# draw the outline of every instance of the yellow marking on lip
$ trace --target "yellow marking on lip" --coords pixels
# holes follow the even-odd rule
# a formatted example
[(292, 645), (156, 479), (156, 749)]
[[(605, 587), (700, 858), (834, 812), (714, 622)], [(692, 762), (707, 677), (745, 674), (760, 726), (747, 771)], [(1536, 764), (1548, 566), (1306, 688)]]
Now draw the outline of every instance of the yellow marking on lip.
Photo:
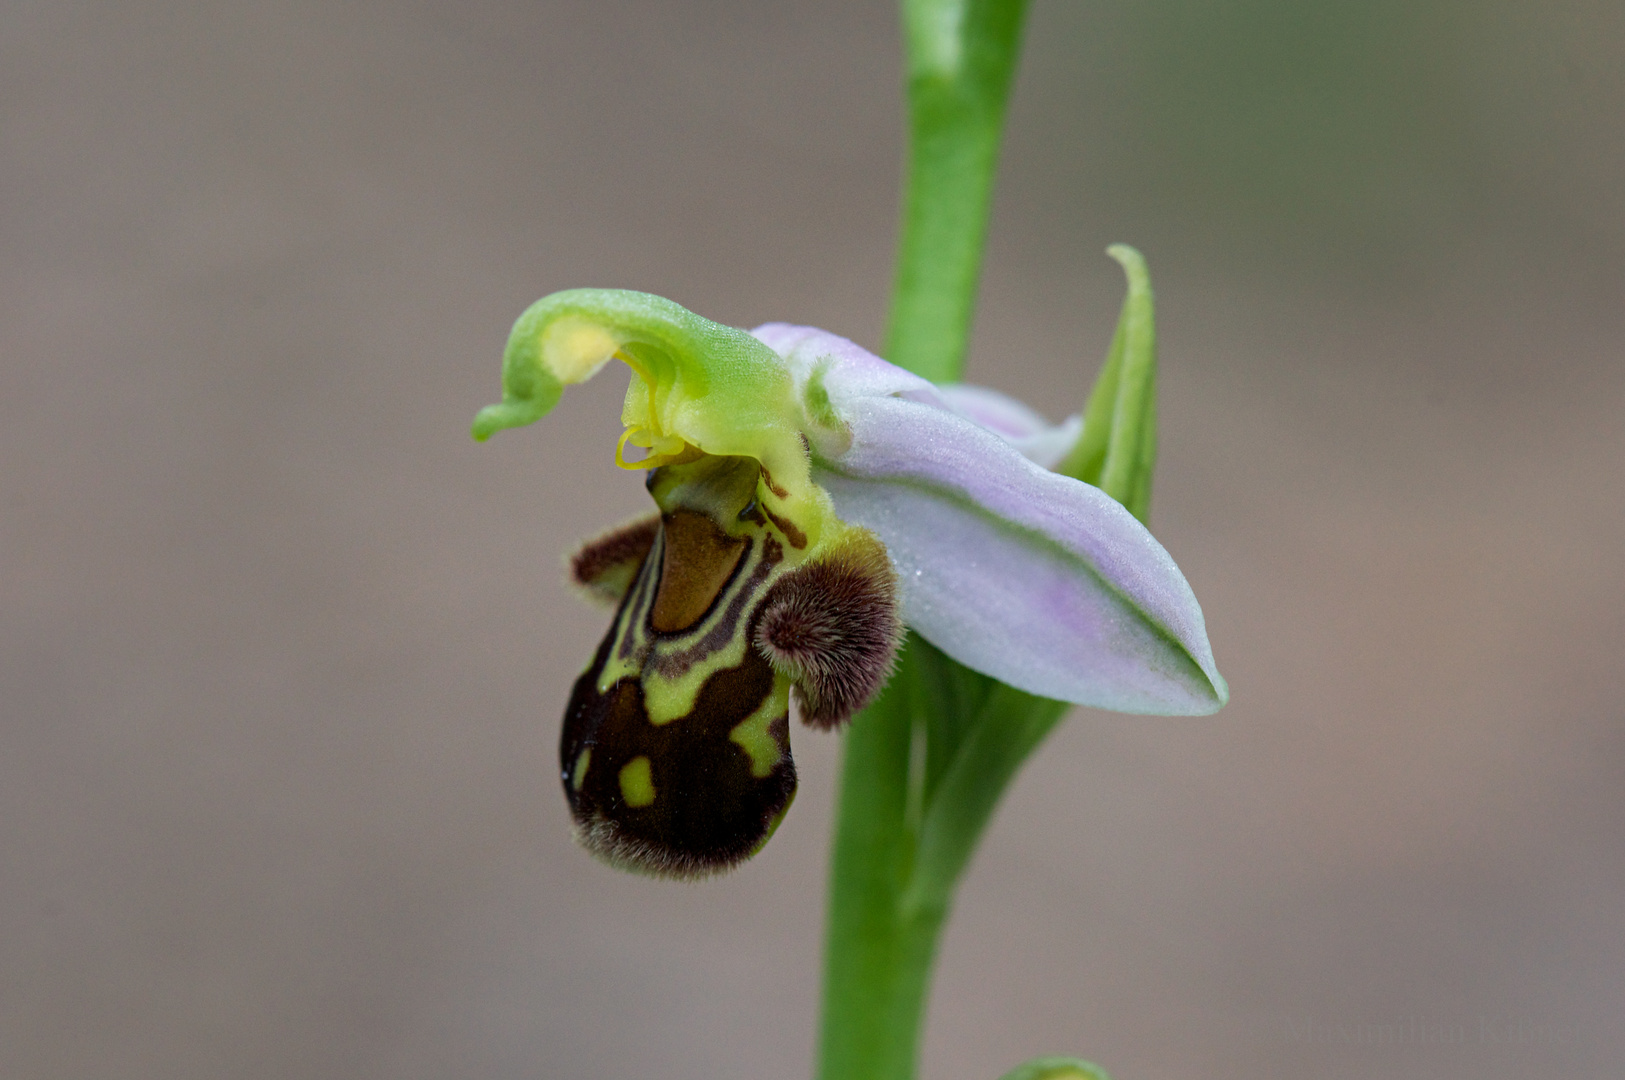
[(623, 798), (626, 805), (633, 808), (640, 808), (652, 804), (657, 796), (652, 780), (651, 762), (647, 756), (638, 756), (623, 766), (619, 774), (619, 782)]
[[(715, 653), (703, 658), (680, 678), (666, 678), (646, 668), (647, 656), (640, 654), (626, 661), (613, 654), (606, 662), (598, 678), (596, 688), (599, 694), (608, 694), (617, 682), (629, 676), (637, 678), (644, 692), (644, 706), (650, 724), (660, 726), (690, 715), (705, 680), (717, 671), (735, 667), (742, 663), (751, 644), (745, 634), (737, 634)], [(719, 611), (696, 627), (693, 635), (700, 636), (723, 616)], [(677, 648), (681, 645), (661, 642), (655, 648)]]
[[(676, 639), (651, 641), (627, 658), (621, 657), (619, 648), (613, 649), (598, 674), (596, 689), (599, 694), (608, 694), (620, 679), (631, 677), (638, 680), (644, 692), (644, 706), (650, 724), (661, 726), (689, 715), (706, 680), (717, 671), (735, 667), (742, 663), (751, 644), (743, 630), (749, 624), (749, 610), (740, 614), (740, 629), (716, 651), (697, 660), (685, 674), (674, 678), (662, 676), (652, 669), (650, 653), (668, 653), (681, 651), (704, 637), (725, 618), (731, 597), (731, 592), (721, 597), (707, 616)], [(640, 612), (636, 597), (629, 597), (610, 632), (618, 642), (628, 635), (636, 635), (640, 628), (630, 623)], [(769, 587), (781, 571), (776, 568), (766, 579), (760, 591)], [(740, 577), (749, 577), (753, 565), (741, 569)], [(633, 589), (654, 587), (641, 580)]]
[(729, 739), (741, 747), (750, 759), (752, 776), (760, 780), (770, 775), (783, 758), (784, 752), (769, 730), (770, 725), (787, 712), (789, 681), (784, 675), (777, 675), (773, 689), (754, 712), (730, 731)]
[(736, 667), (743, 662), (750, 643), (743, 633), (733, 637), (725, 647), (700, 661), (684, 675), (676, 678), (667, 678), (652, 672), (645, 672), (642, 678), (645, 709), (650, 723), (658, 727), (690, 715), (693, 710), (700, 691), (709, 677), (719, 671)]
[(573, 789), (579, 792), (583, 785), (590, 761), (591, 753), (591, 746), (582, 750), (575, 761), (572, 771), (571, 784)]

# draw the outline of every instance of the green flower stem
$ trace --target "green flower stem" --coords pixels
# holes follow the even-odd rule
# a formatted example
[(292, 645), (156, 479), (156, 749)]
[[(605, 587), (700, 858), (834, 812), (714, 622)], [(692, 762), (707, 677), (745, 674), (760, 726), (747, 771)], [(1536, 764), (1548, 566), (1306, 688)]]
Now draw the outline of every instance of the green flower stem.
[[(885, 693), (853, 722), (844, 739), (829, 892), (819, 1076), (824, 1080), (913, 1080), (936, 949), (957, 885), (1005, 789), (1023, 763), (1070, 707), (1031, 696), (969, 670), (911, 633)], [(902, 0), (909, 65), (910, 143), (908, 181), (887, 358), (937, 382), (958, 379), (966, 350), (1005, 102), (1016, 61), (1026, 0)], [(1100, 486), (1145, 521), (1156, 449), (1155, 338), (1149, 277), (1138, 251), (1119, 245), (1109, 250), (1129, 275), (1128, 297), (1105, 364), (1086, 405), (1085, 436), (1059, 471)], [(1105, 1077), (1092, 1066), (1071, 1059), (1038, 1059), (1010, 1074), (1022, 1080)]]
[(1066, 712), (1068, 705), (1020, 693), (953, 662), (924, 640), (910, 634), (892, 681), (881, 698), (855, 721), (845, 738), (829, 904), (820, 1075), (827, 1080), (907, 1080), (913, 1076), (936, 945), (960, 878), (1002, 794), (1024, 760)]
[(1007, 97), (1018, 58), (1027, 0), (901, 0), (907, 63), (909, 142), (902, 225), (891, 316), (883, 354), (888, 360), (936, 382), (957, 381), (963, 366), (977, 287)]
[(903, 908), (917, 849), (917, 796), (911, 800), (910, 781), (917, 707), (933, 688), (914, 656), (923, 643), (911, 635), (891, 684), (880, 700), (855, 721), (845, 738), (828, 911), (820, 1075), (825, 1080), (903, 1080), (914, 1076), (916, 1054), (937, 940), (946, 909)]
[[(889, 688), (845, 735), (831, 872), (819, 1075), (825, 1080), (912, 1080), (937, 943), (959, 877), (1006, 782), (1065, 708), (1055, 703), (1009, 712), (1000, 723), (977, 725), (978, 707), (1015, 693), (969, 671), (911, 634)], [(1018, 54), (1027, 0), (902, 0), (908, 65), (909, 157), (893, 306), (884, 352), (889, 360), (935, 381), (956, 381), (964, 364), (1006, 102)], [(985, 770), (957, 757), (961, 744), (988, 750)], [(1005, 725), (1019, 729), (1015, 740), (999, 734)]]

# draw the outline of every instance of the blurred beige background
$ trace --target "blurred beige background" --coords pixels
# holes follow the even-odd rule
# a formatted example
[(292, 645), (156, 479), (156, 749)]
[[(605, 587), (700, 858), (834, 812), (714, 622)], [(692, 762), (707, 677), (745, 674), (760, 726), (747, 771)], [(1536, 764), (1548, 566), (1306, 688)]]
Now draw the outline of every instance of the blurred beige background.
[[(732, 878), (686, 887), (615, 875), (571, 848), (552, 769), (563, 699), (605, 624), (560, 587), (558, 557), (576, 539), (643, 507), (641, 484), (611, 467), (620, 380), (585, 387), (543, 425), (475, 446), (467, 422), (495, 394), (507, 325), (537, 295), (580, 284), (647, 288), (732, 324), (797, 319), (877, 343), (889, 280), (900, 132), (896, 27), (887, 2), (169, 3), (6, 3), (0, 70), (0, 1074), (8, 1078), (806, 1078), (811, 1064), (834, 739), (796, 731), (802, 795), (768, 851)], [(1212, 720), (1157, 720), (1078, 712), (1026, 770), (986, 840), (947, 936), (925, 1053), (928, 1080), (988, 1080), (1035, 1053), (1082, 1052), (1124, 1079), (1617, 1077), (1625, 1054), (1625, 437), (1625, 8), (1605, 0), (1387, 0), (1358, 6), (1265, 0), (1036, 1), (1007, 147), (971, 375), (1062, 415), (1082, 402), (1122, 292), (1104, 245), (1128, 240), (1147, 252), (1160, 293), (1164, 438), (1153, 524), (1201, 596), (1234, 703)]]

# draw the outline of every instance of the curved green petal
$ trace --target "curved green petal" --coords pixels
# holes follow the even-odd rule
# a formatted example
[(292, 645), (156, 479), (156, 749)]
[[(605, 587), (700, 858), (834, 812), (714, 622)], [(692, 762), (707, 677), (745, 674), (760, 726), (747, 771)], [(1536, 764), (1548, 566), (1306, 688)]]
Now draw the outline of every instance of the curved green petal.
[[(548, 413), (559, 400), (565, 386), (587, 381), (611, 359), (622, 359), (636, 374), (628, 389), (621, 417), (626, 429), (616, 461), (628, 468), (649, 468), (692, 459), (699, 454), (753, 458), (763, 466), (763, 482), (814, 541), (834, 519), (826, 497), (810, 481), (808, 456), (800, 435), (802, 416), (790, 371), (779, 354), (746, 332), (707, 320), (662, 297), (626, 290), (580, 289), (554, 293), (534, 303), (517, 321), (509, 337), (503, 364), (503, 402), (481, 409), (473, 424), (473, 436), (482, 442), (500, 429), (530, 424)], [(648, 450), (644, 458), (628, 462), (621, 454), (628, 443)]]

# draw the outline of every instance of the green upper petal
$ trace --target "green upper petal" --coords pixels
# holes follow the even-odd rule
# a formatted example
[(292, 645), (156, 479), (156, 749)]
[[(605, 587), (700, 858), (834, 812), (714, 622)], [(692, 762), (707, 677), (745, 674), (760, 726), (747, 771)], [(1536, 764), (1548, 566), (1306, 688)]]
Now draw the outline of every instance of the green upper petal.
[(482, 441), (500, 429), (529, 424), (550, 412), (565, 387), (591, 378), (613, 357), (626, 362), (636, 374), (627, 391), (622, 416), (629, 440), (651, 452), (642, 464), (657, 465), (681, 457), (689, 446), (708, 455), (752, 457), (761, 463), (781, 511), (799, 521), (815, 542), (834, 517), (827, 496), (811, 482), (808, 456), (800, 434), (804, 422), (790, 369), (780, 355), (745, 331), (715, 323), (659, 296), (626, 290), (580, 289), (555, 293), (534, 303), (517, 321), (509, 337), (503, 364), (503, 402), (481, 410), (473, 423), (473, 436)]

